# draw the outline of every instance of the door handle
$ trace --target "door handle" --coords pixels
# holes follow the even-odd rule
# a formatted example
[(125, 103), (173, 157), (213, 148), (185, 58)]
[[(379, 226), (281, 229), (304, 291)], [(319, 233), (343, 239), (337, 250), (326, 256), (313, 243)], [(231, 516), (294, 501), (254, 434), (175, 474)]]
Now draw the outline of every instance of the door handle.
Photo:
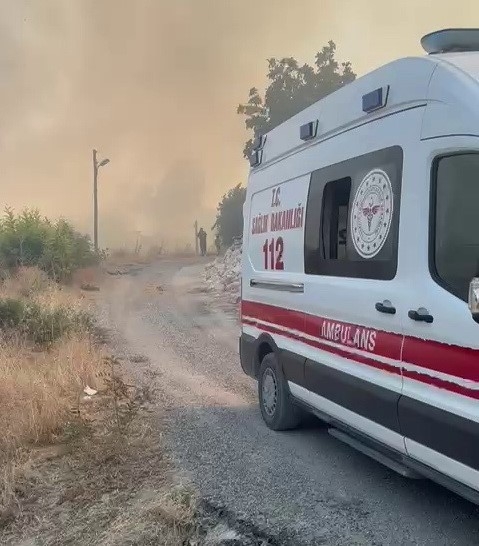
[(375, 309), (379, 312), (392, 315), (396, 314), (396, 309), (389, 300), (385, 300), (382, 302), (377, 302), (375, 305)]
[(434, 318), (429, 313), (426, 308), (420, 308), (416, 310), (409, 310), (408, 315), (410, 319), (420, 322), (433, 323)]

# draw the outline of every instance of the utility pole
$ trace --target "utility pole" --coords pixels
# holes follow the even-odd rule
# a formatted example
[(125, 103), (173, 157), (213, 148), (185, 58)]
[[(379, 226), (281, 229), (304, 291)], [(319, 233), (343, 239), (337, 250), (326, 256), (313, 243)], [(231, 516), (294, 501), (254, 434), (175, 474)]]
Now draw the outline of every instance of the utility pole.
[(99, 249), (98, 242), (98, 172), (99, 168), (106, 165), (110, 160), (106, 158), (100, 162), (98, 162), (97, 157), (97, 150), (93, 149), (93, 184), (94, 218), (94, 248), (97, 253)]
[(94, 212), (94, 248), (95, 252), (98, 252), (98, 209), (97, 186), (98, 171), (97, 156), (97, 151), (93, 148), (93, 167), (94, 171), (93, 176), (94, 176), (93, 181), (93, 190)]
[(198, 245), (198, 222), (196, 219), (194, 224), (195, 234), (195, 253), (197, 256), (199, 252)]

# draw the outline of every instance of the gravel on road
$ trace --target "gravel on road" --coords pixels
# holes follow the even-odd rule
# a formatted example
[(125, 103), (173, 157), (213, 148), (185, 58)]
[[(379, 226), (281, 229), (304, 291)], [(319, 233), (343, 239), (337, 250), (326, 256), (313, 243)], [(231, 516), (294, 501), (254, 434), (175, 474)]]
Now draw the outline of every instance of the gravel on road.
[(256, 384), (241, 371), (238, 354), (239, 327), (234, 306), (211, 297), (200, 283), (205, 263), (184, 267), (176, 260), (162, 260), (132, 277), (119, 277), (103, 295), (104, 321), (132, 353), (147, 356), (134, 363), (131, 371), (150, 381), (159, 391), (157, 404), (158, 418), (166, 419), (167, 443), (179, 477), (197, 489), (206, 509), (222, 514), (233, 528), (241, 532), (246, 530), (258, 538), (257, 543), (308, 545), (479, 545), (479, 511), (477, 507), (429, 481), (408, 481), (329, 436), (325, 427), (315, 421), (300, 430), (284, 433), (271, 432), (263, 423), (257, 407)]

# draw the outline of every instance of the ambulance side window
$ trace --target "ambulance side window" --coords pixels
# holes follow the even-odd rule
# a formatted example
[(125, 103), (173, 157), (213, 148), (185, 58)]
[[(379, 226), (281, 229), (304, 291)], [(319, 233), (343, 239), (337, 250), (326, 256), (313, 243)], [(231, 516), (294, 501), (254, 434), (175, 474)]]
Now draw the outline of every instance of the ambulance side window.
[(397, 251), (403, 153), (399, 145), (360, 156), (317, 170), (312, 173), (306, 213), (305, 234), (305, 270), (306, 274), (389, 280), (395, 277), (397, 266)]
[(433, 168), (433, 183), (431, 217), (432, 222), (430, 254), (431, 273), (439, 284), (458, 297), (467, 301), (469, 285), (472, 278), (479, 275), (479, 153), (462, 153), (439, 158), (435, 162)]
[(323, 235), (322, 242), (321, 257), (323, 258), (343, 260), (347, 259), (346, 251), (347, 239), (348, 216), (351, 187), (351, 180), (349, 177), (341, 180), (327, 183), (324, 189), (322, 220), (321, 230)]

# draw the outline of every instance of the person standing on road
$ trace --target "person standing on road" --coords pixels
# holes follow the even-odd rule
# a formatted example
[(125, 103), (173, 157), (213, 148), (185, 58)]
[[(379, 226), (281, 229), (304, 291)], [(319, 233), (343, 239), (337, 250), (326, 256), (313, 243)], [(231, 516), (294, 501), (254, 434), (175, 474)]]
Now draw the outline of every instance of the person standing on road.
[(206, 231), (201, 227), (198, 233), (198, 236), (200, 244), (200, 250), (201, 256), (205, 256), (206, 254), (206, 250), (207, 246), (206, 242), (207, 236)]

